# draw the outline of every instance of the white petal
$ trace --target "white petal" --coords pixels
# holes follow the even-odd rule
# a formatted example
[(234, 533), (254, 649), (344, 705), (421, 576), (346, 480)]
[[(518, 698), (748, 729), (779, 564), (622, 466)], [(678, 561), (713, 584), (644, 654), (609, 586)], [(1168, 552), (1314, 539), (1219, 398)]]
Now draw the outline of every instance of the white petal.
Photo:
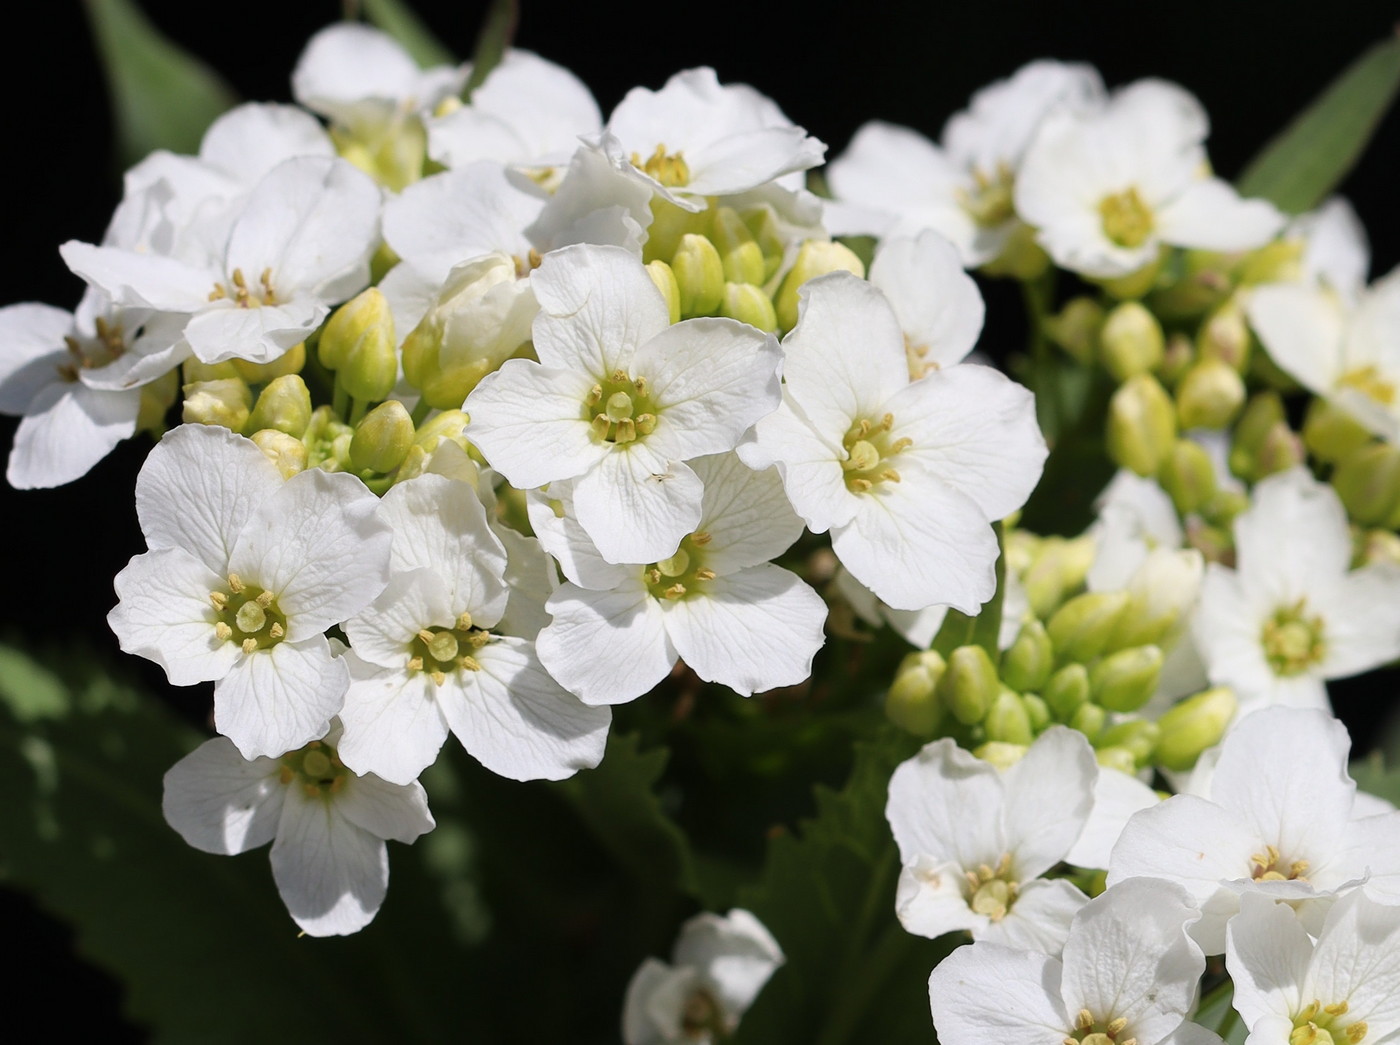
[(614, 446), (612, 452), (574, 484), (574, 504), (579, 522), (606, 561), (649, 564), (672, 556), (684, 536), (695, 531), (701, 516), (702, 482), (687, 465), (658, 456), (647, 443), (639, 442)]
[(1299, 997), (1303, 979), (1313, 952), (1313, 943), (1291, 908), (1258, 894), (1247, 894), (1241, 897), (1240, 911), (1227, 926), (1226, 963), (1235, 986), (1232, 1004), (1252, 1030), (1258, 1021), (1270, 1015), (1291, 1017), (1306, 1003)]
[(565, 583), (546, 604), (555, 619), (539, 634), (536, 645), (537, 655), (552, 676), (586, 703), (597, 705), (624, 703), (642, 695), (668, 675), (678, 656), (666, 633), (663, 614), (638, 578), (632, 585), (609, 592), (593, 592)]
[(316, 329), (329, 310), (324, 303), (313, 297), (302, 295), (275, 304), (254, 308), (242, 308), (226, 301), (216, 302), (190, 319), (183, 333), (194, 355), (205, 363), (216, 363), (234, 359), (242, 359), (258, 364), (276, 361), (290, 348), (303, 341)]
[(1058, 956), (1068, 936), (1072, 920), (1089, 898), (1067, 880), (1061, 879), (1048, 880), (1037, 878), (1021, 882), (1019, 894), (1005, 916), (999, 921), (989, 923), (985, 929), (974, 931), (974, 938), (1017, 948)]
[(1154, 216), (1162, 240), (1177, 245), (1216, 251), (1244, 251), (1264, 245), (1281, 229), (1286, 218), (1271, 204), (1263, 199), (1243, 199), (1229, 184), (1215, 177), (1193, 182), (1185, 191), (1157, 210)]
[(284, 160), (296, 156), (312, 155), (329, 157), (334, 155), (334, 146), (320, 122), (303, 110), (292, 105), (246, 104), (237, 107), (218, 117), (207, 129), (201, 142), (199, 155), (201, 160), (251, 185)]
[(1325, 601), (1320, 598), (1308, 608), (1317, 611), (1325, 620), (1326, 653), (1317, 670), (1328, 679), (1348, 677), (1381, 666), (1400, 656), (1400, 568), (1388, 563), (1375, 563), (1356, 570), (1343, 577)]
[(163, 777), (162, 812), (167, 822), (192, 846), (206, 852), (233, 855), (262, 845), (273, 839), (281, 815), (285, 789), (280, 780), (280, 763), (268, 758), (245, 760), (225, 737), (217, 737), (207, 741), (174, 765)]
[(900, 923), (908, 932), (933, 939), (950, 932), (966, 930), (976, 933), (990, 923), (986, 916), (972, 911), (964, 895), (967, 882), (963, 869), (956, 862), (929, 855), (919, 854), (908, 861), (901, 871), (897, 886), (895, 910)]
[(342, 21), (321, 30), (310, 40), (299, 58), (292, 76), (293, 96), (308, 109), (343, 120), (354, 111), (354, 103), (364, 99), (395, 101), (409, 97), (420, 77), (418, 66), (404, 48), (386, 33), (367, 25)]
[(346, 820), (334, 801), (305, 795), (299, 788), (289, 788), (278, 835), (271, 851), (273, 874), (280, 896), (297, 925), (311, 936), (348, 935), (370, 923), (384, 900), (388, 882), (388, 862), (384, 841)]
[(701, 518), (697, 528), (711, 536), (705, 547), (705, 564), (722, 575), (776, 558), (789, 548), (801, 534), (804, 525), (793, 511), (785, 494), (781, 478), (775, 469), (754, 470), (748, 467), (733, 453), (695, 459), (688, 463), (704, 484)]
[(1092, 750), (1082, 733), (1065, 728), (1052, 726), (1039, 736), (1021, 759), (1003, 773), (1005, 796), (1002, 817), (1018, 874), (1023, 878), (1037, 877), (1064, 859), (1083, 829), (1093, 803), (1093, 786), (1099, 771)]
[(1003, 1045), (1060, 1045), (1073, 1025), (1060, 1000), (1062, 963), (1046, 955), (1014, 950), (992, 943), (979, 943), (957, 949), (934, 969), (928, 985), (935, 1030), (942, 1045), (984, 1045), (991, 1040)]
[(1344, 369), (1344, 318), (1339, 304), (1320, 290), (1294, 284), (1273, 284), (1256, 288), (1247, 299), (1247, 313), (1250, 323), (1270, 357), (1285, 371), (1314, 393), (1325, 394), (1331, 391)]
[(1157, 805), (1162, 800), (1152, 788), (1128, 774), (1105, 767), (1100, 767), (1094, 787), (1094, 806), (1080, 836), (1064, 859), (1079, 867), (1105, 869), (1109, 866), (1111, 853), (1129, 819), (1137, 812)]
[(919, 358), (923, 363), (946, 367), (960, 362), (972, 349), (982, 329), (986, 307), (974, 281), (963, 270), (960, 254), (944, 237), (930, 230), (915, 238), (884, 239), (870, 268), (869, 281), (885, 294), (895, 312), (908, 344), (926, 350)]
[(573, 506), (572, 482), (567, 480), (552, 481), (544, 490), (530, 492), (527, 502), (529, 520), (542, 545), (557, 562), (566, 579), (581, 587), (597, 590), (609, 590), (633, 577), (635, 572), (632, 567), (606, 562), (577, 521)]
[(951, 739), (945, 738), (926, 745), (917, 755), (900, 764), (891, 776), (886, 814), (903, 861), (908, 866), (919, 854), (956, 863), (961, 868), (974, 868), (984, 863), (995, 866), (1006, 849), (1000, 813), (1004, 800), (1004, 784), (996, 768), (958, 747)]
[(790, 395), (786, 393), (778, 409), (758, 422), (749, 441), (740, 444), (737, 452), (744, 462), (754, 469), (776, 466), (783, 479), (785, 491), (793, 507), (814, 533), (826, 532), (830, 527), (848, 524), (857, 510), (858, 498), (846, 487), (841, 463), (849, 454), (839, 445), (840, 433), (830, 438), (823, 436), (807, 419)]
[(785, 960), (778, 944), (766, 927), (749, 911), (736, 908), (721, 916), (706, 911), (686, 921), (673, 951), (674, 964), (698, 969), (728, 1017), (735, 1020), (747, 1010), (772, 974)]
[(1400, 905), (1376, 903), (1360, 888), (1338, 900), (1329, 913), (1317, 943), (1303, 988), (1307, 1001), (1316, 996), (1349, 1001), (1348, 1021), (1367, 1022), (1367, 1040), (1383, 1041), (1400, 1030), (1400, 944)]
[(72, 330), (73, 316), (65, 311), (42, 304), (24, 303), (0, 308), (0, 414), (25, 414), (38, 391), (57, 380), (56, 365), (67, 361), (62, 339)]
[(38, 393), (16, 431), (6, 477), (13, 487), (25, 489), (56, 486), (81, 478), (120, 442), (134, 435), (141, 397), (139, 391), (121, 392), (96, 390), (79, 383), (55, 382)]
[(215, 725), (248, 759), (264, 755), (276, 757), (326, 735), (332, 718), (340, 709), (349, 679), (344, 662), (332, 657), (327, 639), (319, 636), (300, 644), (283, 642), (266, 650), (243, 656), (215, 687), (214, 698)]
[(428, 809), (426, 795), (423, 788), (415, 782), (400, 784), (383, 781), (372, 774), (347, 779), (344, 789), (333, 798), (337, 811), (347, 820), (377, 838), (411, 844), (420, 836), (434, 828), (435, 822)]
[(59, 249), (70, 269), (93, 286), (105, 291), (117, 305), (149, 308), (165, 312), (192, 313), (205, 307), (219, 277), (213, 269), (192, 265), (173, 257), (142, 253), (115, 247), (101, 247), (70, 240)]
[(344, 729), (337, 751), (347, 766), (357, 774), (371, 773), (394, 784), (407, 784), (415, 780), (436, 758), (450, 731), (436, 700), (438, 689), (427, 674), (391, 668), (358, 667), (353, 649), (346, 659), (351, 671), (351, 681), (339, 713)]

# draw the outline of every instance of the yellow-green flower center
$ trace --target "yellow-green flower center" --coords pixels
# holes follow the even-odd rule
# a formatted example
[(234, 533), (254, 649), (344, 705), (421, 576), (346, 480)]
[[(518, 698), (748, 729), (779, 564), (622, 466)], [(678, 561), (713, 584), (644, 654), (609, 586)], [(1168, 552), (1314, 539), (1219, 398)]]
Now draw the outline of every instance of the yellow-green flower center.
[(241, 268), (234, 268), (229, 284), (217, 283), (207, 297), (210, 302), (230, 298), (239, 308), (253, 308), (278, 304), (278, 298), (271, 284), (272, 272), (270, 267), (262, 270), (257, 287), (250, 287)]
[(1088, 1009), (1081, 1009), (1077, 1015), (1074, 1031), (1063, 1039), (1063, 1045), (1137, 1045), (1136, 1037), (1126, 1036), (1127, 1018), (1121, 1017), (1108, 1021), (1103, 1021), (1096, 1017)]
[(79, 371), (106, 366), (124, 354), (127, 348), (122, 327), (116, 324), (110, 324), (102, 317), (96, 317), (95, 322), (96, 336), (85, 344), (70, 336), (65, 336), (64, 341), (71, 358), (56, 365), (61, 380), (70, 383), (79, 381)]
[(619, 368), (607, 379), (594, 385), (585, 399), (582, 410), (583, 419), (590, 422), (593, 437), (598, 441), (624, 445), (650, 434), (656, 427), (656, 407), (650, 396), (646, 377), (634, 378)]
[(209, 598), (215, 609), (215, 632), (220, 640), (237, 644), (246, 655), (275, 646), (286, 637), (286, 618), (279, 608), (273, 592), (243, 582), (237, 574), (231, 573), (228, 577), (228, 590), (211, 592)]
[(1296, 604), (1278, 609), (1271, 618), (1265, 621), (1261, 633), (1261, 640), (1266, 659), (1276, 675), (1287, 677), (1302, 674), (1322, 660), (1326, 653), (1324, 622), (1321, 617), (1306, 615), (1306, 599), (1300, 599)]
[(698, 531), (683, 538), (676, 552), (668, 558), (652, 564), (644, 569), (643, 575), (650, 592), (655, 598), (676, 601), (694, 594), (703, 588), (703, 583), (715, 579), (716, 573), (704, 565), (704, 548), (711, 542), (711, 535), (704, 531)]
[(653, 154), (644, 161), (637, 152), (632, 153), (630, 159), (633, 166), (667, 187), (684, 187), (690, 183), (691, 173), (681, 151), (668, 153), (664, 144), (658, 144)]
[(1104, 234), (1112, 243), (1125, 248), (1136, 248), (1146, 242), (1154, 229), (1154, 217), (1151, 209), (1143, 200), (1134, 186), (1122, 192), (1104, 197), (1098, 205)]
[(1274, 845), (1267, 845), (1262, 853), (1254, 854), (1250, 857), (1251, 863), (1251, 878), (1260, 881), (1306, 880), (1310, 864), (1308, 860), (1291, 860), (1281, 857), (1279, 850)]
[(973, 169), (973, 184), (971, 188), (959, 187), (956, 194), (959, 205), (980, 226), (985, 228), (999, 226), (1014, 215), (1014, 177), (1009, 167), (999, 161), (994, 172), (988, 173), (980, 168)]
[(709, 991), (703, 987), (697, 987), (687, 999), (682, 1013), (681, 1030), (685, 1037), (690, 1040), (716, 1042), (727, 1040), (729, 1028), (725, 1026), (723, 1011), (717, 1001)]
[(987, 864), (979, 865), (976, 869), (965, 872), (967, 886), (965, 897), (971, 909), (995, 922), (1002, 920), (1013, 905), (1019, 891), (1019, 883), (1012, 877), (1010, 853), (1004, 853), (994, 868)]
[(1365, 1021), (1348, 1022), (1339, 1019), (1347, 1014), (1349, 1006), (1345, 1000), (1334, 1004), (1323, 1006), (1320, 1001), (1315, 1000), (1293, 1017), (1294, 1028), (1289, 1036), (1289, 1045), (1358, 1045), (1365, 1039), (1369, 1028)]
[(280, 781), (286, 786), (296, 781), (309, 797), (328, 798), (338, 793), (345, 787), (349, 774), (334, 748), (323, 741), (313, 741), (303, 748), (281, 757)]
[(460, 615), (452, 628), (435, 626), (419, 630), (409, 644), (408, 665), (409, 672), (426, 672), (436, 685), (444, 685), (448, 675), (459, 670), (470, 671), (480, 670), (480, 665), (473, 654), (491, 641), (490, 631), (474, 626), (469, 612)]
[(854, 493), (868, 493), (882, 483), (900, 481), (901, 477), (891, 461), (913, 444), (910, 438), (891, 439), (890, 433), (894, 425), (894, 415), (887, 413), (877, 421), (865, 418), (858, 419), (841, 441), (848, 457), (842, 463), (846, 487)]

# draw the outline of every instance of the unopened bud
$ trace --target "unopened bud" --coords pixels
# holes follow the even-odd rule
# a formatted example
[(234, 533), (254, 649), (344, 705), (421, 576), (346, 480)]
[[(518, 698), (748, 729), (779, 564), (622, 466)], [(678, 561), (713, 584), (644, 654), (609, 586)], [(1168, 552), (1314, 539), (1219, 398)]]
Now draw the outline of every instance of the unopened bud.
[(675, 275), (669, 264), (659, 259), (651, 262), (646, 265), (648, 275), (661, 294), (667, 305), (669, 322), (673, 324), (678, 323), (681, 317), (680, 292)]
[(435, 450), (440, 440), (445, 438), (460, 442), (465, 447), (466, 441), (462, 434), (469, 421), (468, 415), (459, 409), (438, 412), (417, 429), (414, 442), (428, 452)]
[(300, 439), (280, 430), (268, 428), (255, 431), (250, 438), (276, 466), (285, 480), (306, 469), (309, 457), (306, 445)]
[(158, 437), (165, 431), (165, 420), (176, 397), (180, 392), (179, 370), (173, 369), (156, 379), (141, 386), (136, 426), (136, 432), (150, 432)]
[(1195, 428), (1220, 429), (1227, 427), (1240, 411), (1246, 399), (1246, 389), (1238, 372), (1221, 360), (1203, 358), (1190, 367), (1182, 377), (1176, 391), (1178, 417), (1181, 427), (1187, 429)]
[(260, 364), (237, 358), (230, 361), (238, 375), (250, 385), (267, 384), (281, 377), (301, 373), (305, 367), (306, 349), (304, 342), (299, 342), (274, 360)]
[[(1136, 773), (1138, 762), (1133, 752), (1121, 746), (1113, 745), (1095, 747), (1094, 753), (1095, 759), (1099, 766), (1130, 775)], [(1098, 742), (1102, 744), (1102, 737)]]
[(981, 722), (1001, 687), (995, 667), (985, 649), (980, 646), (962, 646), (952, 651), (948, 659), (947, 669), (938, 683), (937, 691), (941, 700), (962, 724), (971, 725)]
[(232, 359), (212, 364), (202, 362), (192, 356), (181, 364), (182, 383), (188, 385), (226, 379), (242, 379)]
[(336, 416), (331, 406), (324, 405), (315, 409), (303, 439), (308, 451), (308, 467), (319, 467), (329, 471), (343, 471), (349, 467), (349, 447), (354, 431)]
[(1088, 701), (1090, 694), (1090, 682), (1087, 668), (1081, 663), (1071, 663), (1055, 672), (1048, 681), (1043, 692), (1043, 698), (1055, 719), (1062, 722), (1069, 722), (1080, 707)]
[(1105, 657), (1090, 669), (1091, 692), (1095, 702), (1110, 711), (1127, 712), (1138, 710), (1150, 699), (1156, 688), (1164, 659), (1161, 649), (1153, 644), (1121, 650)]
[(714, 210), (712, 238), (721, 258), (725, 280), (731, 283), (761, 285), (765, 280), (765, 261), (763, 251), (740, 216), (731, 207), (721, 206)]
[(1249, 361), (1252, 336), (1242, 309), (1236, 300), (1232, 298), (1213, 313), (1201, 326), (1197, 336), (1197, 346), (1201, 359), (1213, 359), (1224, 363), (1239, 373), (1243, 373)]
[(1306, 241), (1300, 236), (1290, 236), (1277, 239), (1249, 253), (1240, 267), (1240, 280), (1242, 284), (1250, 285), (1279, 282), (1297, 282), (1302, 276), (1302, 258)]
[(1197, 511), (1215, 496), (1217, 488), (1214, 464), (1205, 448), (1191, 439), (1178, 439), (1158, 476), (1158, 482), (1171, 498), (1176, 510), (1183, 516)]
[(1071, 717), (1068, 724), (1072, 728), (1084, 734), (1091, 744), (1096, 742), (1107, 721), (1107, 712), (1101, 707), (1092, 703), (1085, 703), (1080, 706)]
[(1057, 315), (1046, 318), (1043, 322), (1043, 328), (1047, 337), (1078, 362), (1086, 364), (1092, 362), (1099, 340), (1099, 333), (1104, 324), (1104, 310), (1095, 299), (1087, 296), (1079, 296), (1068, 301)]
[(1388, 443), (1374, 442), (1350, 454), (1338, 464), (1331, 481), (1350, 517), (1363, 526), (1391, 525), (1387, 522), (1400, 506), (1400, 451)]
[(802, 245), (793, 266), (784, 279), (774, 301), (779, 328), (784, 331), (792, 329), (798, 322), (799, 289), (809, 280), (834, 271), (848, 271), (864, 279), (866, 267), (851, 250), (842, 244), (832, 241), (807, 240)]
[[(1099, 737), (1099, 744), (1105, 747), (1118, 747), (1131, 752), (1137, 766), (1144, 765), (1150, 758), (1160, 737), (1160, 728), (1156, 722), (1139, 719), (1122, 722), (1105, 730)], [(1135, 771), (1136, 765), (1133, 770), (1126, 770), (1131, 773)]]
[(323, 330), (318, 347), (318, 356), (323, 364), (336, 371), (336, 379), (353, 398), (364, 401), (382, 400), (391, 392), (397, 379), (398, 363), (393, 317), (387, 300), (378, 287), (370, 287), (334, 311)]
[(929, 737), (935, 735), (944, 716), (944, 709), (936, 694), (936, 688), (946, 669), (946, 663), (940, 654), (931, 650), (907, 654), (901, 662), (888, 692), (884, 707), (886, 716), (899, 727), (916, 736)]
[(764, 274), (762, 282), (766, 282), (773, 277), (781, 266), (786, 252), (787, 239), (771, 206), (765, 205), (745, 212), (742, 216), (751, 234), (761, 249), (765, 263)]
[(1306, 456), (1301, 438), (1284, 422), (1280, 421), (1272, 427), (1266, 435), (1255, 456), (1253, 477), (1255, 481), (1276, 473), (1285, 471), (1301, 463)]
[(999, 741), (988, 741), (973, 749), (972, 754), (976, 757), (993, 765), (999, 770), (1005, 771), (1021, 761), (1027, 751), (1028, 745), (1017, 744)]
[(1174, 387), (1179, 383), (1196, 359), (1195, 352), (1191, 339), (1177, 332), (1169, 337), (1165, 347), (1163, 359), (1158, 371), (1161, 379), (1165, 384)]
[(722, 260), (715, 246), (707, 237), (691, 233), (682, 236), (679, 246), (671, 261), (671, 267), (677, 282), (680, 298), (680, 314), (686, 318), (712, 315), (717, 311), (724, 294), (724, 272)]
[(1225, 687), (1216, 687), (1204, 691), (1180, 702), (1164, 713), (1158, 721), (1160, 733), (1154, 756), (1156, 763), (1169, 770), (1186, 771), (1193, 767), (1201, 753), (1219, 743), (1236, 712), (1238, 703), (1233, 691)]
[(1230, 470), (1241, 478), (1252, 479), (1255, 475), (1255, 460), (1260, 448), (1275, 425), (1281, 422), (1286, 424), (1286, 417), (1282, 399), (1276, 391), (1268, 390), (1251, 397), (1233, 430), (1229, 461)]
[(1152, 300), (1154, 312), (1165, 319), (1177, 321), (1195, 318), (1216, 307), (1233, 286), (1231, 257), (1214, 252), (1198, 251), (1184, 251), (1181, 256), (1183, 271), (1171, 284), (1154, 292)]
[(1001, 676), (1006, 685), (1014, 691), (1021, 693), (1040, 691), (1048, 679), (1054, 666), (1054, 649), (1043, 624), (1038, 619), (1031, 619), (1024, 624), (1012, 645), (1002, 657)]
[(275, 378), (261, 392), (247, 424), (249, 430), (275, 429), (300, 439), (305, 433), (312, 414), (312, 405), (310, 393), (300, 375), (293, 374)]
[(1029, 746), (1034, 737), (1029, 714), (1020, 696), (1003, 686), (988, 709), (984, 722), (987, 737), (991, 741)]
[(771, 299), (760, 287), (747, 283), (726, 282), (724, 298), (719, 310), (720, 315), (747, 323), (765, 332), (774, 332), (777, 328), (777, 318)]
[(1044, 538), (1023, 577), (1023, 582), (1031, 609), (1036, 617), (1046, 618), (1060, 605), (1067, 593), (1074, 591), (1083, 584), (1094, 557), (1094, 542), (1092, 537), (1085, 536), (1069, 539), (1056, 536)]
[(226, 378), (216, 380), (200, 381), (184, 385), (182, 390), (184, 397), (182, 419), (187, 423), (194, 423), (223, 426), (235, 432), (242, 432), (250, 414), (252, 403), (252, 394), (247, 384), (238, 378)]
[(1176, 420), (1172, 400), (1158, 382), (1151, 375), (1139, 374), (1121, 385), (1110, 400), (1106, 434), (1109, 454), (1116, 463), (1144, 477), (1154, 476), (1170, 452), (1176, 437)]
[(1354, 415), (1323, 398), (1314, 398), (1309, 406), (1302, 431), (1302, 437), (1306, 446), (1316, 457), (1325, 462), (1335, 464), (1366, 445), (1372, 440), (1373, 434), (1355, 419)]
[(1107, 370), (1119, 382), (1154, 369), (1163, 360), (1165, 340), (1160, 324), (1150, 311), (1137, 301), (1127, 301), (1116, 306), (1107, 315), (1099, 336), (1100, 357)]
[(1126, 591), (1088, 592), (1075, 597), (1059, 608), (1049, 620), (1047, 631), (1060, 663), (1074, 662), (1087, 663), (1104, 653), (1120, 617), (1129, 606), (1131, 599)]
[(1044, 699), (1033, 693), (1021, 694), (1021, 699), (1031, 724), (1032, 731), (1037, 735), (1051, 723), (1052, 717), (1048, 705)]
[(351, 465), (357, 471), (388, 474), (402, 463), (414, 441), (415, 429), (408, 411), (403, 404), (395, 400), (388, 400), (370, 411), (356, 427), (350, 444), (349, 453)]

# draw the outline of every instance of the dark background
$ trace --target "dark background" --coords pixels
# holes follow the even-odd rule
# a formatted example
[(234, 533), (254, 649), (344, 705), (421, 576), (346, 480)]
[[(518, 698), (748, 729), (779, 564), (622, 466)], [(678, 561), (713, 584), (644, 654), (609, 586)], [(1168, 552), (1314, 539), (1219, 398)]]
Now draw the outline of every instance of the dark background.
[[(1085, 60), (1098, 65), (1110, 87), (1150, 74), (1178, 81), (1197, 94), (1213, 119), (1209, 151), (1218, 173), (1232, 178), (1263, 143), (1360, 51), (1392, 30), (1398, 8), (1382, 1), (1315, 5), (1275, 3), (1071, 4), (782, 4), (526, 3), (516, 42), (574, 70), (593, 89), (605, 115), (631, 85), (659, 86), (678, 69), (710, 63), (724, 81), (746, 81), (773, 97), (792, 118), (839, 153), (859, 124), (874, 117), (904, 123), (936, 138), (943, 123), (979, 87), (1038, 57)], [(71, 309), (82, 287), (63, 267), (55, 247), (68, 238), (98, 241), (119, 193), (119, 177), (100, 68), (77, 0), (25, 5), (26, 23), (9, 25), (6, 62), (0, 64), (0, 98), (6, 99), (0, 182), (5, 203), (2, 303), (37, 300)], [(120, 655), (103, 619), (114, 602), (109, 579), (144, 546), (134, 518), (132, 486), (149, 443), (141, 439), (119, 449), (83, 481), (55, 491), (16, 492), (0, 484), (6, 546), (0, 636), (116, 663)], [(289, 101), (289, 75), (306, 38), (341, 12), (332, 0), (246, 5), (146, 0), (143, 6), (171, 37), (215, 66), (246, 99)], [(10, 984), (14, 999), (41, 999), (45, 983), (61, 983), (65, 997), (81, 996), (93, 1027), (110, 1028), (117, 1019), (119, 988), (68, 958), (69, 937), (19, 898), (0, 892), (0, 921), (26, 954), (33, 981)], [(1400, 261), (1396, 192), (1400, 118), (1390, 114), (1357, 171), (1343, 185), (1372, 236), (1374, 276)], [(1342, 685), (1333, 692), (1361, 745), (1394, 695), (1393, 674), (1382, 683)], [(1020, 343), (1019, 306), (1012, 287), (984, 284), (990, 309), (983, 349), (1002, 359)], [(440, 38), (465, 56), (480, 20), (482, 4), (424, 2), (418, 7)], [(197, 718), (208, 704), (205, 686), (172, 697), (183, 712)], [(118, 669), (163, 688), (161, 672), (142, 661)], [(32, 1006), (23, 1001), (7, 1016), (22, 1026)], [(0, 442), (7, 449), (14, 422), (4, 419)], [(71, 1009), (59, 1025), (78, 1031)]]

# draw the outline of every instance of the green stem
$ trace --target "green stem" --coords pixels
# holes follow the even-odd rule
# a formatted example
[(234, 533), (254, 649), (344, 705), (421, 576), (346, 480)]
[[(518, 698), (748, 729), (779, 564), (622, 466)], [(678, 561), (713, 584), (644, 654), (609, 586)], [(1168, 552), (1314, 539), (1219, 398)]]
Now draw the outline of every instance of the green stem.
[(1023, 298), (1026, 307), (1028, 327), (1028, 348), (1032, 370), (1032, 390), (1035, 395), (1037, 414), (1041, 429), (1050, 440), (1058, 433), (1061, 420), (1060, 404), (1052, 383), (1053, 367), (1053, 348), (1045, 332), (1044, 324), (1050, 313), (1054, 288), (1054, 272), (1051, 268), (1042, 276), (1021, 283)]
[(412, 422), (416, 428), (420, 428), (431, 412), (432, 408), (425, 399), (421, 398), (410, 413)]
[(332, 401), (332, 407), (335, 417), (341, 419), (346, 418), (350, 405), (350, 397), (348, 392), (337, 377), (334, 382)]
[(352, 428), (358, 425), (368, 411), (370, 406), (371, 401), (361, 399), (356, 397), (351, 400), (351, 406), (350, 415), (347, 422)]

